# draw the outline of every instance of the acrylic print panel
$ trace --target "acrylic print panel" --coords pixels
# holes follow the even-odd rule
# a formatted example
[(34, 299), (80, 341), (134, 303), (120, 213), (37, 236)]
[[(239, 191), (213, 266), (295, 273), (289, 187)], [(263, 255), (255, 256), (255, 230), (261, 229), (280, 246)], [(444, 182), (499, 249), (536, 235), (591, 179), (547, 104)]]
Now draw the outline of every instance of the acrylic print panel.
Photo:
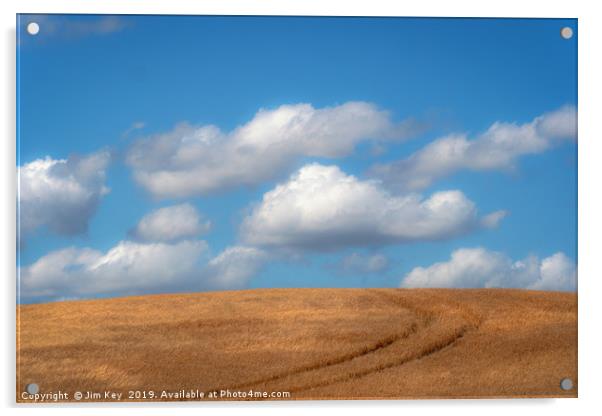
[(159, 401), (577, 397), (577, 303), (576, 280), (577, 21), (573, 19), (456, 19), (404, 18), (50, 15), (18, 15), (18, 211), (17, 402)]

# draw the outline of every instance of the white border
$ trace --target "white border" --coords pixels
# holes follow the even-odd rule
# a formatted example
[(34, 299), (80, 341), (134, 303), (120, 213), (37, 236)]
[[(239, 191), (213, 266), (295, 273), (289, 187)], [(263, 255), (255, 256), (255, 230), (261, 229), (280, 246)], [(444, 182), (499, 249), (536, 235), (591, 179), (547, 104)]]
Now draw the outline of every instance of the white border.
[[(15, 361), (15, 176), (15, 13), (92, 13), (147, 14), (326, 15), (481, 17), (579, 17), (579, 257), (579, 399), (550, 400), (477, 400), (390, 402), (332, 402), (252, 403), (182, 404), (177, 411), (191, 414), (232, 412), (262, 415), (273, 412), (295, 415), (308, 413), (327, 414), (335, 411), (362, 415), (373, 408), (380, 413), (400, 414), (417, 411), (428, 414), (471, 414), (506, 415), (510, 412), (544, 412), (548, 415), (589, 412), (600, 407), (598, 401), (601, 372), (600, 359), (600, 308), (601, 269), (596, 261), (600, 256), (596, 241), (600, 231), (602, 164), (602, 136), (599, 122), (601, 109), (596, 100), (602, 96), (600, 77), (602, 70), (599, 42), (602, 38), (602, 22), (594, 1), (560, 1), (528, 2), (524, 0), (486, 1), (456, 0), (452, 1), (438, 0), (403, 1), (367, 0), (362, 1), (346, 0), (214, 0), (210, 1), (164, 0), (159, 4), (134, 0), (78, 1), (5, 0), (0, 3), (2, 10), (2, 89), (4, 96), (0, 104), (4, 135), (2, 143), (2, 186), (0, 255), (3, 267), (2, 372), (0, 379), (0, 392), (3, 406), (11, 407), (9, 415), (14, 411)], [(83, 405), (77, 408), (53, 406), (49, 408), (25, 408), (18, 410), (23, 414), (40, 411), (46, 414), (81, 414)], [(110, 407), (85, 406), (88, 414), (131, 413), (131, 405)], [(163, 415), (174, 405), (144, 406), (144, 414)]]

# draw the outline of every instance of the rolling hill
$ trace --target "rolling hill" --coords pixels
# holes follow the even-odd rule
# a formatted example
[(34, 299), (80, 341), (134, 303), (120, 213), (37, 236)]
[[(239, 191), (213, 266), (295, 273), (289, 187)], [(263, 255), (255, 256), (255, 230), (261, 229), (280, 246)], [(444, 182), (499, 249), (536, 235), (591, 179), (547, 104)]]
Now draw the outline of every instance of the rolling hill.
[[(66, 392), (69, 398), (58, 398), (70, 402), (76, 392), (97, 401), (127, 400), (355, 399), (511, 397), (577, 397), (577, 295), (573, 293), (496, 289), (261, 289), (253, 290), (131, 297), (84, 301), (71, 301), (17, 306), (17, 402), (31, 402), (23, 393), (29, 383), (37, 383), (41, 393)], [(570, 378), (575, 385), (569, 390), (560, 389), (560, 380)], [(120, 393), (120, 398), (103, 396), (105, 392)]]

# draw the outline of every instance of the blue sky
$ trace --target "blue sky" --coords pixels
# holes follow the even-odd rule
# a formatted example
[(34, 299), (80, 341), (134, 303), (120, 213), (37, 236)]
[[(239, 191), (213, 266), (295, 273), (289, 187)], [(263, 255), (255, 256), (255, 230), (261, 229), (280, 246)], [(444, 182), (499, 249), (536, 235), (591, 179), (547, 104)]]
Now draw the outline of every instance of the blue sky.
[[(389, 287), (408, 286), (481, 287), (502, 286), (568, 290), (574, 287), (576, 259), (576, 184), (577, 24), (575, 19), (477, 19), (260, 17), (20, 15), (18, 30), (18, 165), (30, 168), (21, 180), (21, 246), (19, 251), (23, 301), (179, 291), (273, 287)], [(412, 195), (425, 200), (438, 192), (457, 191), (474, 205), (474, 219), (462, 216), (471, 208), (456, 198), (449, 204), (460, 213), (451, 229), (437, 216), (423, 236), (405, 228), (420, 211), (378, 210), (353, 211), (362, 218), (394, 218), (390, 231), (374, 232), (383, 223), (370, 222), (360, 231), (351, 229), (358, 221), (342, 221), (338, 229), (312, 206), (303, 211), (325, 227), (319, 230), (282, 220), (283, 230), (259, 220), (264, 214), (274, 221), (302, 202), (303, 193), (262, 206), (263, 197), (279, 185), (306, 186), (299, 172), (329, 180), (319, 184), (325, 194), (339, 195), (340, 184), (352, 181), (351, 195), (341, 194), (341, 200), (364, 206), (352, 195), (381, 198), (384, 206), (396, 207)], [(219, 128), (216, 141), (252, 140), (235, 129), (256, 120), (253, 140), (273, 140), (266, 154), (253, 150), (247, 156), (228, 153), (220, 144), (209, 148), (210, 155), (199, 156), (186, 145), (164, 150), (156, 143), (177, 142), (209, 125)], [(144, 247), (165, 250), (193, 241), (191, 265), (175, 275), (156, 267), (159, 283), (139, 277), (131, 262), (145, 261)], [(193, 218), (186, 224), (194, 230), (169, 239), (141, 237), (140, 219), (158, 209), (184, 205)], [(451, 135), (463, 146), (477, 141), (486, 142), (443, 164), (441, 153), (430, 154), (423, 149)], [(106, 274), (91, 272), (122, 241), (134, 253)], [(271, 132), (272, 125), (257, 119), (260, 109), (278, 119), (286, 112), (307, 121)], [(241, 180), (229, 179), (232, 172), (205, 168), (208, 158), (223, 158), (223, 165), (239, 166)], [(352, 141), (345, 149), (327, 149), (305, 139)], [(82, 186), (91, 198), (60, 193), (62, 186)], [(189, 156), (184, 166), (161, 165), (180, 151)], [(28, 36), (25, 27), (30, 21), (40, 22), (40, 34)], [(158, 182), (160, 172), (171, 169), (173, 183)], [(560, 28), (570, 26), (576, 36), (567, 40), (560, 37)], [(409, 183), (425, 172), (431, 175), (424, 186)], [(214, 177), (217, 183), (201, 187), (193, 179)], [(51, 194), (43, 183), (49, 177), (58, 181)], [(485, 215), (498, 212), (500, 217), (481, 227)], [(274, 145), (280, 139), (289, 140), (281, 155)], [(112, 284), (114, 272), (132, 284)], [(486, 133), (495, 122), (504, 124), (498, 133)], [(82, 162), (97, 173), (81, 174)], [(30, 165), (47, 158), (57, 164)], [(89, 249), (88, 260), (73, 260)], [(176, 211), (162, 211), (169, 222)], [(266, 164), (246, 159), (264, 156)], [(218, 274), (235, 276), (225, 283)]]

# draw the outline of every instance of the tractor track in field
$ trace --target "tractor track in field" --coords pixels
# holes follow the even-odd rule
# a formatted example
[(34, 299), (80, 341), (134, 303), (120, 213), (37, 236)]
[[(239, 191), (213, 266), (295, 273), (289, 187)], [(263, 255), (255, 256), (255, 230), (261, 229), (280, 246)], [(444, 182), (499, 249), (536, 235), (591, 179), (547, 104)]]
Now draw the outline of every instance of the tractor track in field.
[[(377, 353), (418, 334), (433, 325), (436, 321), (434, 314), (426, 309), (404, 302), (401, 297), (376, 290), (370, 290), (381, 298), (398, 306), (402, 309), (410, 311), (418, 320), (403, 331), (377, 341), (371, 345), (353, 352), (321, 362), (300, 367), (293, 370), (251, 381), (229, 386), (225, 388), (212, 389), (208, 391), (232, 390), (243, 389), (280, 382), (290, 377), (294, 385), (295, 377), (314, 372), (319, 380), (321, 371), (337, 366), (346, 364), (359, 359), (369, 359)], [(300, 392), (330, 385), (336, 383), (358, 378), (393, 367), (403, 365), (429, 356), (454, 345), (460, 339), (470, 330), (475, 329), (475, 325), (465, 324), (455, 329), (451, 334), (440, 339), (435, 339), (428, 343), (426, 347), (414, 352), (410, 352), (396, 359), (372, 365), (364, 369), (349, 371), (348, 369), (341, 375), (330, 377), (314, 382), (288, 388), (289, 392)]]
[(415, 361), (426, 358), (447, 348), (453, 347), (456, 342), (462, 338), (471, 327), (461, 327), (459, 331), (451, 336), (442, 340), (438, 340), (434, 342), (426, 348), (415, 354), (411, 354), (407, 357), (403, 357), (397, 360), (381, 364), (364, 370), (352, 372), (352, 373), (315, 383), (311, 383), (303, 386), (290, 389), (291, 392), (299, 392), (327, 386), (337, 383), (359, 378), (391, 368), (403, 365)]
[(409, 337), (418, 331), (418, 324), (414, 323), (404, 331), (379, 340), (371, 345), (341, 356), (335, 357), (325, 361), (296, 368), (290, 371), (284, 372), (271, 376), (235, 385), (230, 386), (226, 388), (209, 389), (209, 391), (231, 390), (250, 387), (273, 382), (289, 377), (313, 371), (317, 371), (347, 362), (372, 353), (387, 347), (394, 343)]

